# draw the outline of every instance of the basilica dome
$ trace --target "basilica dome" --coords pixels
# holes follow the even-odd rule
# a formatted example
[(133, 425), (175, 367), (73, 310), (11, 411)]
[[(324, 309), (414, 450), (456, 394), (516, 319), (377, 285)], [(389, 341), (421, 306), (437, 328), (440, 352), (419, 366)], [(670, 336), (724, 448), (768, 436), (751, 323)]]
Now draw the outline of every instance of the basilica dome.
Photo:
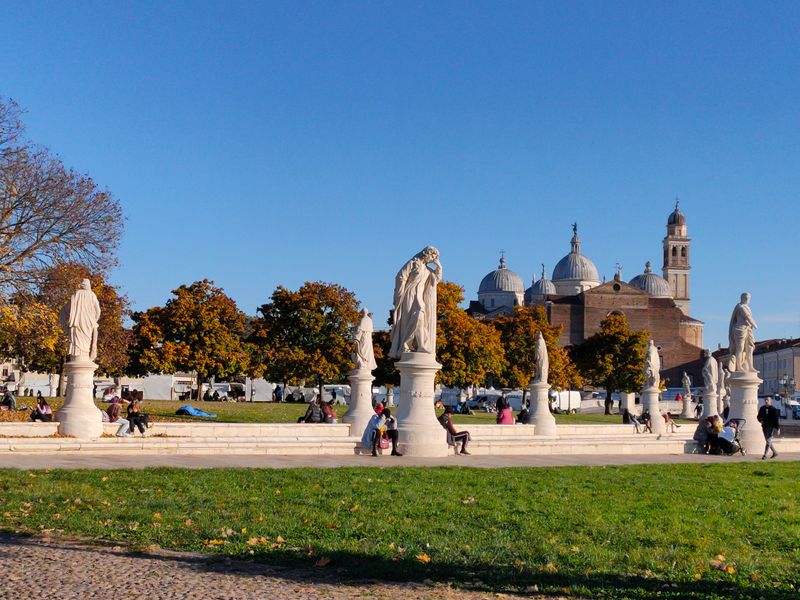
[(642, 290), (652, 297), (657, 298), (673, 298), (671, 287), (666, 279), (652, 272), (652, 265), (649, 260), (646, 264), (644, 273), (636, 276), (628, 284)]
[(507, 268), (505, 259), (501, 257), (499, 268), (491, 272), (484, 277), (479, 286), (479, 294), (483, 293), (504, 292), (523, 293), (524, 289), (524, 284), (522, 278), (516, 273)]
[(527, 305), (533, 304), (536, 300), (543, 300), (546, 296), (558, 294), (556, 288), (553, 282), (547, 279), (543, 264), (542, 266), (542, 276), (538, 281), (533, 278), (531, 287), (525, 290), (524, 299), (524, 303)]
[(599, 284), (600, 280), (597, 269), (592, 261), (587, 257), (580, 253), (580, 240), (577, 234), (577, 225), (573, 225), (574, 234), (571, 241), (571, 252), (560, 260), (557, 264), (553, 272), (553, 281), (557, 282), (569, 280), (574, 281), (585, 282), (591, 284)]

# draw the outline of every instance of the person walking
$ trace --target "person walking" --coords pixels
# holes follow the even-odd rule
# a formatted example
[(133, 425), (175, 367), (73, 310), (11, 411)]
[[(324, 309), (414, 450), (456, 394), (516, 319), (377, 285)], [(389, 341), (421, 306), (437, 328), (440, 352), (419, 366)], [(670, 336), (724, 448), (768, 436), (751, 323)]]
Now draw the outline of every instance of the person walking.
[(771, 458), (775, 458), (778, 454), (773, 445), (773, 435), (780, 435), (780, 414), (777, 408), (772, 405), (772, 397), (766, 396), (764, 405), (759, 410), (757, 418), (761, 425), (766, 444), (762, 460), (766, 460), (768, 451), (772, 451)]

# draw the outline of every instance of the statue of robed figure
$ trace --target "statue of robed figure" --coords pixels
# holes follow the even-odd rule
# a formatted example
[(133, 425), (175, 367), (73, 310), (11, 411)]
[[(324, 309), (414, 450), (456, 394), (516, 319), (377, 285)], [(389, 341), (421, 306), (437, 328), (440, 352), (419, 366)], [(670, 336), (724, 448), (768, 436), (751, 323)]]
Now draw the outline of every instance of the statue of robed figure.
[(355, 340), (356, 347), (355, 352), (352, 357), (357, 370), (362, 370), (371, 371), (377, 368), (377, 365), (374, 354), (373, 339), (372, 341), (373, 329), (372, 314), (365, 308), (361, 313), (362, 317), (356, 333)]
[(428, 246), (412, 258), (401, 268), (396, 277), (394, 295), (393, 324), (391, 330), (391, 347), (389, 356), (399, 360), (404, 352), (420, 352), (435, 355), (436, 341), (437, 284), (442, 281), (442, 267), (440, 262), (438, 249), (432, 246)]
[(544, 338), (541, 331), (537, 331), (537, 335), (534, 355), (536, 366), (536, 373), (533, 380), (534, 383), (547, 383), (549, 374), (549, 357)]
[(71, 360), (84, 356), (94, 360), (97, 356), (97, 344), (98, 324), (101, 312), (99, 302), (91, 287), (89, 279), (84, 279), (81, 283), (81, 288), (72, 295), (69, 302), (60, 310), (60, 322), (68, 338), (68, 354)]
[(660, 374), (661, 362), (657, 347), (652, 339), (650, 339), (646, 354), (645, 375), (646, 386), (651, 387), (658, 388), (660, 384)]
[(757, 326), (749, 306), (750, 294), (745, 292), (741, 296), (741, 302), (734, 307), (729, 326), (729, 351), (735, 359), (735, 370), (741, 372), (754, 372), (753, 359), (753, 353), (755, 346), (753, 331)]

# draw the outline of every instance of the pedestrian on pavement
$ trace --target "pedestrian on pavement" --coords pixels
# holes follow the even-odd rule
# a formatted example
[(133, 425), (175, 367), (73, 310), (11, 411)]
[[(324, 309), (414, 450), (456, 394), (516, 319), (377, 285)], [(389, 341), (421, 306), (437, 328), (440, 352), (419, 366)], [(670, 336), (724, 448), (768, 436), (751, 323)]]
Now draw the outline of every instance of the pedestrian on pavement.
[(780, 414), (777, 408), (772, 405), (772, 397), (766, 396), (764, 405), (759, 410), (757, 418), (761, 425), (766, 444), (762, 460), (766, 460), (768, 451), (772, 451), (771, 458), (775, 458), (778, 454), (773, 445), (773, 435), (780, 435)]

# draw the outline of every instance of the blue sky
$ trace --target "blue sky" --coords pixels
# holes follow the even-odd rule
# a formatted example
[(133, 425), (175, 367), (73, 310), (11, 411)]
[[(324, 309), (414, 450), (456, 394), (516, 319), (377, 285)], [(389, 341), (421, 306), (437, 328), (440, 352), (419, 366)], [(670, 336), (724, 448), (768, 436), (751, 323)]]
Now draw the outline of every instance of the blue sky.
[(405, 260), (428, 243), (440, 246), (446, 278), (460, 283), (472, 299), (482, 276), (496, 267), (500, 249), (526, 282), (543, 261), (549, 270), (569, 250), (570, 223), (578, 221), (585, 252), (609, 279), (619, 261), (628, 280), (651, 259), (659, 272), (666, 219), (679, 195), (693, 241), (692, 314), (706, 323), (706, 346), (725, 342), (728, 317), (742, 290), (752, 291), (759, 338), (800, 335), (800, 312), (795, 233), (800, 213), (800, 3), (593, 2), (295, 2), (139, 2), (4, 2), (0, 24), (0, 93), (25, 105), (29, 137), (59, 152), (66, 163), (93, 176), (121, 199), (128, 219), (121, 240), (120, 265), (113, 277), (139, 309), (163, 303), (176, 285), (207, 277), (215, 280), (251, 315), (279, 283), (294, 289), (307, 280), (334, 281), (349, 287), (382, 320), (390, 308), (394, 275)]

